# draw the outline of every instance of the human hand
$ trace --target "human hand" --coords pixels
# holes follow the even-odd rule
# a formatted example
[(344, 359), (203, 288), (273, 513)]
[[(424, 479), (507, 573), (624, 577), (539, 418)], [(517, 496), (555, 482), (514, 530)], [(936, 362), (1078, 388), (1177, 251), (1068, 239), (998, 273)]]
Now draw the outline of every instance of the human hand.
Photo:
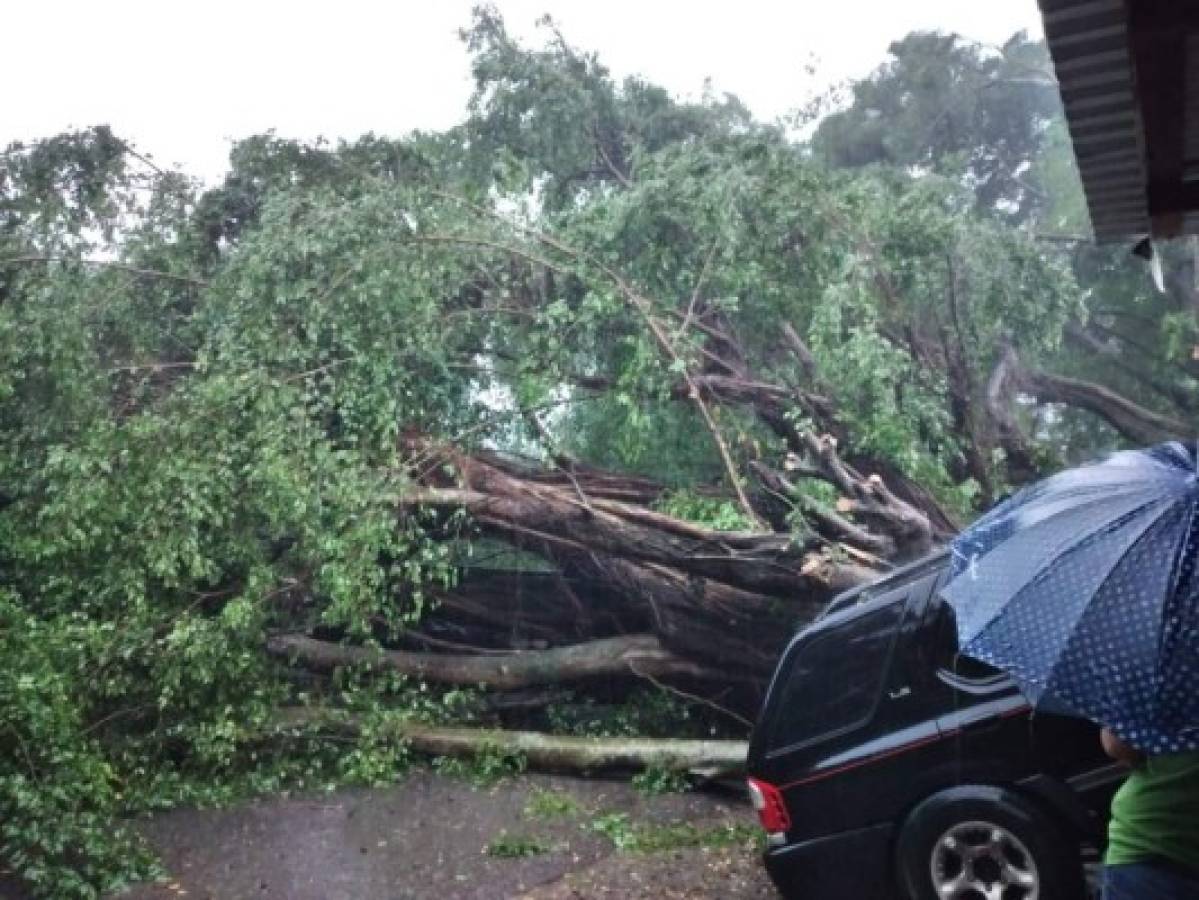
[(1112, 758), (1134, 768), (1142, 764), (1145, 759), (1144, 754), (1121, 739), (1108, 729), (1103, 727), (1100, 735), (1101, 743), (1105, 752)]

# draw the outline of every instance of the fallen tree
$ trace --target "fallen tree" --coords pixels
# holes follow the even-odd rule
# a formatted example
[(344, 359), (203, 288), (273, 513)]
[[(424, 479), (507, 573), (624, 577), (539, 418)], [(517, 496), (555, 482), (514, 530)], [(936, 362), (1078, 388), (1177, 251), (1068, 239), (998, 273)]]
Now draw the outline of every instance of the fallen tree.
[(271, 637), (267, 646), (272, 653), (317, 672), (329, 673), (343, 666), (378, 671), (394, 671), (406, 676), (442, 683), (483, 686), (500, 691), (630, 675), (659, 679), (685, 678), (718, 682), (728, 680), (728, 672), (706, 668), (663, 649), (659, 640), (653, 635), (632, 635), (595, 640), (580, 644), (536, 650), (516, 650), (500, 655), (429, 653), (366, 649), (293, 634)]
[[(606, 587), (600, 596), (581, 598), (563, 590), (550, 599), (562, 611), (573, 610), (588, 621), (603, 621), (605, 615), (643, 623), (670, 653), (731, 677), (749, 675), (763, 688), (784, 642), (837, 592), (874, 578), (888, 563), (839, 543), (844, 552), (832, 553), (825, 539), (799, 541), (790, 533), (716, 531), (640, 506), (589, 496), (586, 476), (556, 485), (529, 478), (502, 459), (414, 442), (409, 451), (433, 462), (431, 483), (396, 498), (401, 511), (419, 509), (464, 510), (483, 532), (538, 552), (568, 575), (582, 575), (589, 583)], [(859, 502), (866, 507), (882, 483), (866, 479)], [(550, 640), (557, 644), (576, 643), (578, 638), (562, 630)], [(453, 608), (462, 592), (450, 592), (444, 602)]]
[[(678, 712), (653, 733), (708, 732), (707, 703), (744, 733), (784, 643), (832, 598), (938, 546), (997, 498), (1058, 465), (1128, 442), (1192, 435), (1198, 370), (1194, 292), (1158, 296), (1122, 257), (1077, 257), (1035, 240), (1022, 195), (970, 198), (960, 159), (993, 160), (1009, 141), (953, 147), (947, 170), (923, 155), (918, 164), (840, 171), (728, 99), (683, 103), (636, 79), (619, 82), (559, 36), (542, 49), (523, 48), (483, 9), (467, 37), (478, 83), (468, 119), (444, 133), (311, 146), (265, 134), (237, 143), (225, 182), (207, 189), (155, 164), (103, 127), (9, 148), (0, 160), (0, 647), (14, 663), (1, 667), (0, 804), (7, 858), (73, 887), (111, 820), (263, 758), (240, 752), (279, 699), (328, 695), (415, 716), (452, 694), (489, 723), (595, 733), (655, 727), (633, 710)], [(374, 780), (398, 762), (366, 732), (356, 750), (334, 758), (325, 774)], [(966, 45), (936, 39), (949, 53), (883, 73), (947, 72), (954, 91), (982, 82), (953, 74)], [(330, 670), (382, 662), (433, 687)], [(1061, 169), (1023, 153), (1000, 167), (1034, 181)], [(1061, 133), (1045, 118), (1004, 115), (1037, 138)], [(854, 103), (876, 139), (876, 89)], [(128, 881), (130, 853), (115, 847), (104, 866)], [(383, 646), (379, 657), (359, 653), (364, 634)], [(1022, 79), (995, 79), (993, 99)]]
[[(748, 745), (745, 741), (574, 737), (528, 731), (432, 726), (396, 720), (388, 722), (385, 732), (421, 753), (437, 756), (474, 756), (486, 751), (521, 756), (532, 767), (544, 770), (587, 773), (607, 769), (635, 770), (658, 767), (710, 778), (737, 774), (743, 771)], [(293, 733), (300, 729), (314, 729), (356, 737), (361, 728), (360, 720), (352, 715), (308, 709), (286, 710), (275, 726), (276, 733)]]

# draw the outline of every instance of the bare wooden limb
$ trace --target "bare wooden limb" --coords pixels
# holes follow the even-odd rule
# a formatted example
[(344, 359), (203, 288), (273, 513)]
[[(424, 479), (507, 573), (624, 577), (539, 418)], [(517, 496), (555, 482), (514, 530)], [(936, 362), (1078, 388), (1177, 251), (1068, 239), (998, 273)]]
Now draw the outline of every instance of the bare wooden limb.
[(1060, 403), (1087, 410), (1103, 419), (1127, 439), (1140, 444), (1150, 444), (1173, 439), (1190, 439), (1196, 436), (1194, 425), (1148, 409), (1099, 384), (1035, 370), (1022, 372), (1021, 387), (1042, 403)]
[(684, 338), (689, 330), (706, 281), (709, 270), (719, 245), (718, 241), (713, 241), (705, 258), (703, 265), (693, 288), (686, 312), (681, 323), (678, 328), (677, 333), (680, 338)]
[[(1199, 410), (1199, 392), (1188, 390), (1179, 385), (1157, 377), (1130, 363), (1124, 345), (1126, 339), (1107, 330), (1106, 337), (1097, 334), (1089, 327), (1077, 322), (1070, 322), (1065, 326), (1064, 333), (1065, 339), (1072, 344), (1103, 359), (1105, 364), (1110, 364), (1135, 382), (1153, 391), (1180, 410), (1188, 412)], [(1155, 354), (1147, 348), (1140, 351), (1150, 358)]]
[(27, 255), (14, 257), (0, 258), (0, 267), (11, 265), (24, 265), (55, 262), (70, 263), (116, 270), (138, 276), (173, 281), (199, 287), (207, 287), (208, 281), (196, 277), (167, 272), (136, 267), (116, 261), (79, 258), (55, 255)]
[(752, 728), (755, 722), (719, 704), (712, 700), (661, 682), (649, 672), (643, 671), (635, 665), (629, 666), (636, 675), (643, 678), (661, 690), (679, 697), (689, 702), (706, 706), (710, 708), (748, 728)]
[(835, 438), (830, 435), (817, 436), (807, 430), (799, 433), (811, 458), (823, 472), (827, 480), (838, 488), (843, 495), (837, 506), (837, 512), (852, 514), (862, 522), (868, 524), (885, 533), (895, 542), (896, 553), (902, 558), (912, 558), (927, 552), (932, 546), (933, 532), (928, 514), (895, 494), (877, 474), (863, 475), (843, 460), (840, 456)]
[(1005, 452), (1009, 471), (1016, 482), (1028, 481), (1037, 474), (1038, 468), (1029, 442), (1018, 422), (1013, 411), (1014, 394), (1020, 379), (1018, 354), (1010, 344), (1003, 349), (988, 381), (986, 389), (986, 405), (999, 444)]
[[(712, 777), (743, 772), (748, 747), (745, 741), (578, 737), (553, 735), (539, 732), (428, 726), (410, 722), (396, 721), (388, 725), (395, 739), (404, 741), (417, 752), (442, 756), (473, 756), (485, 751), (522, 755), (533, 768), (557, 771), (592, 771), (608, 769), (633, 770), (656, 766)], [(360, 727), (358, 718), (346, 714), (302, 708), (289, 710), (275, 724), (276, 734), (303, 728), (316, 728), (356, 736)]]
[(478, 523), (501, 534), (526, 534), (570, 553), (596, 552), (670, 567), (749, 590), (793, 597), (812, 589), (808, 579), (800, 573), (809, 548), (796, 545), (791, 535), (766, 532), (722, 532), (704, 528), (648, 509), (592, 497), (589, 506), (579, 502), (568, 489), (535, 484), (512, 477), (476, 459), (458, 457), (454, 466), (462, 473), (466, 487), (437, 487), (416, 489), (396, 498), (401, 506), (463, 507)]
[(789, 322), (784, 322), (781, 329), (786, 344), (788, 348), (800, 363), (802, 369), (809, 380), (815, 382), (818, 377), (818, 369), (816, 360), (814, 355), (795, 329)]
[(755, 460), (750, 466), (760, 480), (771, 490), (779, 493), (798, 506), (805, 517), (818, 532), (833, 541), (848, 543), (877, 556), (890, 557), (897, 551), (894, 540), (886, 534), (871, 532), (834, 511), (808, 498), (780, 472), (772, 469)]
[(435, 682), (462, 685), (483, 685), (500, 690), (509, 690), (597, 678), (646, 673), (659, 678), (688, 678), (713, 681), (727, 680), (727, 673), (706, 668), (667, 651), (654, 635), (634, 635), (596, 640), (575, 645), (517, 652), (505, 656), (460, 654), (422, 653), (391, 650), (375, 650), (329, 642), (293, 634), (275, 636), (268, 641), (268, 651), (274, 655), (294, 660), (312, 671), (327, 672), (340, 667), (355, 666), (390, 671)]
[(599, 135), (598, 127), (593, 129), (593, 139), (599, 155), (606, 168), (619, 183), (626, 189), (631, 188), (633, 184), (629, 176), (618, 167), (611, 158), (606, 149), (601, 135)]
[(1027, 393), (1039, 403), (1058, 403), (1089, 411), (1104, 420), (1125, 438), (1140, 444), (1151, 444), (1173, 439), (1193, 439), (1197, 432), (1193, 425), (1146, 408), (1101, 385), (1074, 378), (1023, 368), (1015, 347), (1008, 345), (1004, 350), (988, 384), (987, 395), (989, 411), (996, 422), (1009, 452), (1028, 444), (1011, 412), (1012, 395), (1017, 391)]

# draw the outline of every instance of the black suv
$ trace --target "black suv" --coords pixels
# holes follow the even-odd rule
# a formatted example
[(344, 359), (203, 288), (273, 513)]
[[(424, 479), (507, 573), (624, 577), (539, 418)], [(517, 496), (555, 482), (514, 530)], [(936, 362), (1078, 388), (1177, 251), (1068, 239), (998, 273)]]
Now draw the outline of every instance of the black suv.
[(947, 577), (947, 558), (939, 554), (834, 600), (824, 614), (790, 643), (778, 666), (751, 741), (747, 765), (751, 792), (769, 840), (764, 862), (783, 895), (810, 900), (870, 900), (901, 897), (917, 900), (1068, 900), (1083, 896), (1083, 850), (1101, 847), (1109, 800), (1124, 772), (1104, 756), (1093, 724), (1032, 711), (1013, 683), (998, 671), (959, 655), (952, 611), (938, 594)]

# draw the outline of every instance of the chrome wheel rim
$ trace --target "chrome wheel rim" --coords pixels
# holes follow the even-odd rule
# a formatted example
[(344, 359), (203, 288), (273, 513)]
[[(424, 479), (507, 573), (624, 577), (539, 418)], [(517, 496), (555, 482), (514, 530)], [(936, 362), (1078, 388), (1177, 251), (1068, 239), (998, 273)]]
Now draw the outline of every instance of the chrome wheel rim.
[(1007, 829), (989, 822), (971, 821), (955, 825), (942, 834), (934, 844), (930, 862), (933, 888), (940, 900), (1040, 900), (1040, 876), (1034, 859), (1023, 842)]

